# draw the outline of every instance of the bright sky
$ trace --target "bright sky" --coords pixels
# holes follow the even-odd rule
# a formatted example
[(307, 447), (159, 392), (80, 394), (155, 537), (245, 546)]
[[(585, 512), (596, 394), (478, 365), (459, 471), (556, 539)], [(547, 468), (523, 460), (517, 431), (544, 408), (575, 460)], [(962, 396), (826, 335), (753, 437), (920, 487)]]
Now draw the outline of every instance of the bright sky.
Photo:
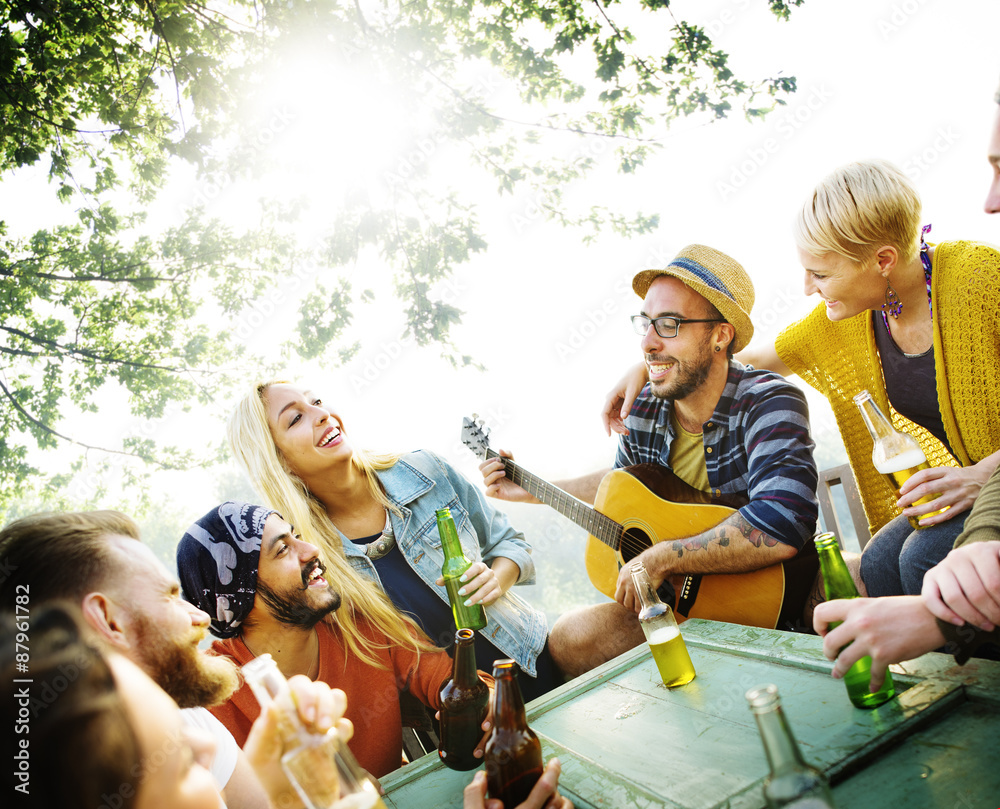
[[(1000, 72), (1000, 5), (988, 0), (947, 4), (940, 0), (808, 0), (787, 23), (776, 23), (761, 0), (681, 0), (671, 5), (678, 17), (704, 25), (731, 57), (733, 72), (745, 79), (781, 72), (798, 77), (798, 90), (786, 108), (751, 126), (738, 117), (706, 127), (678, 121), (661, 152), (636, 177), (617, 176), (611, 169), (611, 148), (567, 135), (554, 135), (554, 149), (604, 158), (601, 170), (568, 193), (584, 207), (599, 203), (619, 211), (659, 212), (662, 227), (650, 236), (627, 240), (609, 235), (587, 247), (576, 233), (544, 221), (528, 194), (496, 199), (484, 184), (480, 212), (491, 248), (460, 270), (442, 292), (466, 314), (453, 334), (456, 345), (485, 365), (488, 371), (452, 370), (435, 349), (418, 349), (401, 337), (400, 304), (391, 296), (389, 275), (375, 262), (356, 270), (355, 288), (372, 287), (376, 302), (357, 306), (355, 336), (364, 348), (351, 364), (337, 369), (334, 360), (290, 367), (289, 376), (304, 381), (340, 410), (356, 445), (386, 450), (435, 449), (477, 480), (476, 462), (457, 440), (462, 416), (476, 411), (494, 425), (494, 445), (512, 449), (523, 466), (550, 480), (610, 465), (615, 445), (601, 430), (599, 415), (605, 392), (641, 352), (627, 318), (639, 308), (628, 282), (638, 269), (665, 265), (682, 246), (698, 241), (726, 251), (745, 264), (758, 289), (754, 315), (758, 338), (768, 339), (815, 304), (805, 298), (790, 232), (791, 219), (813, 185), (837, 165), (856, 159), (881, 156), (902, 166), (920, 189), (933, 240), (972, 239), (1000, 242), (1000, 218), (982, 212), (988, 177), (985, 149)], [(298, 158), (303, 192), (314, 199), (318, 223), (338, 197), (337, 177), (351, 177), (391, 148), (386, 132), (399, 125), (363, 91), (332, 85), (319, 111), (273, 120), (274, 139)], [(214, 470), (163, 478), (163, 500), (197, 517), (217, 501)], [(217, 408), (150, 428), (165, 443), (221, 436), (228, 403)], [(114, 442), (127, 419), (114, 409), (96, 419), (68, 418), (66, 429), (86, 428), (91, 443)], [(296, 318), (280, 307), (253, 331), (252, 345), (273, 345), (289, 339)], [(817, 440), (832, 458), (836, 452), (836, 432), (814, 397)], [(221, 195), (212, 212), (237, 216), (239, 194)], [(476, 182), (479, 176), (457, 164), (453, 175)], [(429, 151), (431, 161), (454, 162), (454, 156)]]

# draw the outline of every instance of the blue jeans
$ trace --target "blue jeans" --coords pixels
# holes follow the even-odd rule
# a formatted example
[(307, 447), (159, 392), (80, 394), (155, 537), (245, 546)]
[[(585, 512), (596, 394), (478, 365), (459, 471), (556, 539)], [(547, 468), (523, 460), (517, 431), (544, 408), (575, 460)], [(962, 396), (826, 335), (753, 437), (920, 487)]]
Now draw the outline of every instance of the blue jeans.
[(895, 518), (876, 533), (864, 549), (861, 559), (861, 576), (870, 597), (904, 595), (918, 595), (921, 591), (923, 576), (926, 571), (940, 562), (952, 548), (956, 539), (963, 530), (966, 518), (971, 513), (967, 510), (944, 522), (915, 531), (903, 515)]

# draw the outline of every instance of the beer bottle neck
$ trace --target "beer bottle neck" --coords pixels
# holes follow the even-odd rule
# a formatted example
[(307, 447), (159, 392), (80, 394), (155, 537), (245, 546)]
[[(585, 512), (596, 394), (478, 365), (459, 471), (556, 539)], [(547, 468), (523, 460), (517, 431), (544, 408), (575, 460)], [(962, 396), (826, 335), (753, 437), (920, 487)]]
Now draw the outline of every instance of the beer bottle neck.
[(653, 608), (664, 608), (665, 606), (654, 589), (646, 571), (644, 567), (637, 565), (630, 569), (630, 571), (637, 594), (641, 601), (642, 607), (642, 612), (653, 611)]
[(779, 774), (786, 771), (805, 767), (804, 760), (779, 703), (772, 708), (754, 713), (770, 768), (773, 774)]
[(478, 680), (474, 643), (474, 638), (458, 639), (454, 654), (453, 669), (453, 681), (456, 687), (469, 688), (475, 685)]
[(843, 598), (857, 598), (859, 594), (848, 569), (844, 561), (835, 538), (830, 535), (816, 539), (816, 546), (823, 578), (825, 595), (828, 600)]
[(464, 558), (464, 553), (459, 539), (454, 521), (450, 514), (445, 509), (445, 514), (439, 511), (437, 515), (438, 529), (442, 545), (442, 549), (447, 560)]
[(866, 391), (853, 398), (859, 408), (862, 418), (873, 439), (873, 460), (877, 465), (902, 454), (916, 450), (920, 453), (920, 461), (924, 459), (919, 443), (909, 434), (896, 430), (887, 416), (882, 412), (869, 393)]
[(495, 690), (494, 722), (497, 728), (502, 728), (508, 730), (521, 730), (527, 728), (526, 712), (521, 692), (512, 671), (508, 670), (495, 677), (496, 681)]
[(876, 441), (889, 437), (895, 431), (889, 420), (874, 401), (870, 394), (865, 393), (854, 398), (863, 420), (872, 437)]

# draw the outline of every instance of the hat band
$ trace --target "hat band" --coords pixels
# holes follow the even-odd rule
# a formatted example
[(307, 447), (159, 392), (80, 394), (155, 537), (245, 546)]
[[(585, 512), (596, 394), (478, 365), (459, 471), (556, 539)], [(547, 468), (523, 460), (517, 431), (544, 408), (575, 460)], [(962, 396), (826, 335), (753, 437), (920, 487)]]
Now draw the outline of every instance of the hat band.
[(676, 266), (684, 269), (690, 272), (703, 282), (713, 289), (724, 294), (729, 298), (735, 302), (735, 297), (716, 275), (699, 263), (690, 259), (684, 257), (680, 257), (671, 262), (670, 266)]

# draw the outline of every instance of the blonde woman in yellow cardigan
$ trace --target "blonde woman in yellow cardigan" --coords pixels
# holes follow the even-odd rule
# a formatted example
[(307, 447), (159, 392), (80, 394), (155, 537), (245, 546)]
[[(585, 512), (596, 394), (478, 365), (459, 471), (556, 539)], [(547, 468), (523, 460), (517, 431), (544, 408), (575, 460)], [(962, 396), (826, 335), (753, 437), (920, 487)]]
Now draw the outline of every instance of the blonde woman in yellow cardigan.
[[(921, 203), (914, 187), (897, 167), (877, 159), (843, 166), (821, 182), (803, 207), (795, 224), (795, 236), (805, 275), (805, 294), (818, 294), (824, 301), (807, 317), (783, 330), (773, 345), (751, 346), (735, 357), (741, 362), (787, 375), (795, 373), (826, 396), (833, 408), (874, 536), (862, 557), (862, 577), (871, 596), (919, 594), (923, 573), (947, 555), (982, 487), (1000, 461), (1000, 250), (974, 241), (926, 244), (920, 222)], [(895, 425), (918, 439), (932, 467), (910, 478), (898, 496), (871, 464), (872, 441), (851, 398), (866, 388)], [(605, 428), (624, 431), (623, 416), (645, 381), (645, 365), (632, 368), (608, 396), (604, 414)], [(906, 517), (920, 517), (947, 506), (943, 513), (921, 519), (921, 530), (912, 531)], [(910, 505), (931, 492), (939, 496), (923, 506)]]

